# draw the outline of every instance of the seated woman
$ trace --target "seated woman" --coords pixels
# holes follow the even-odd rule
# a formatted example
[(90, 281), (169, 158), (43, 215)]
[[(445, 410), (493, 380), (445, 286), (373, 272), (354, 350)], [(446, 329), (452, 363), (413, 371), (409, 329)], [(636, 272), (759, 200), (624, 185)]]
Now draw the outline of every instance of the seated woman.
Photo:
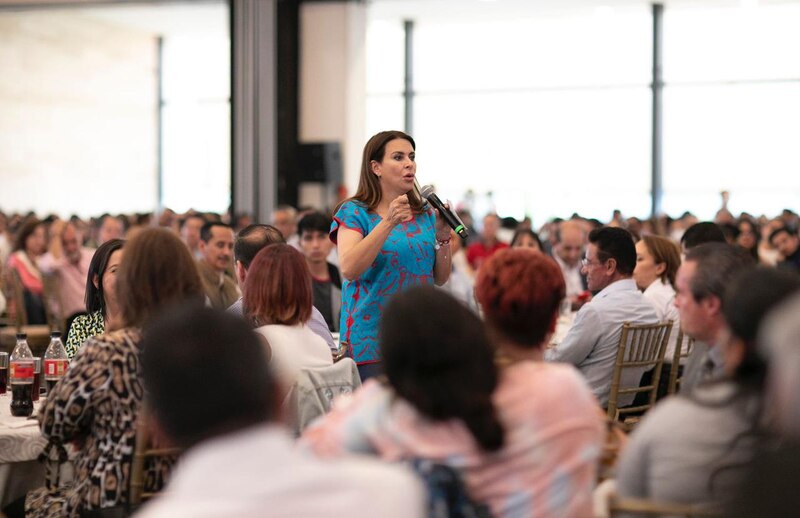
[[(660, 322), (674, 321), (670, 336), (659, 381), (658, 397), (661, 398), (668, 393), (670, 374), (680, 328), (680, 318), (675, 303), (675, 278), (681, 262), (679, 246), (669, 239), (660, 236), (646, 235), (636, 243), (636, 264), (633, 275), (638, 288), (643, 291), (643, 296), (653, 304)], [(639, 393), (633, 405), (646, 404), (647, 393)], [(642, 386), (649, 385), (652, 379), (652, 369), (643, 375)]]
[(325, 367), (333, 364), (331, 351), (324, 339), (311, 330), (307, 324), (311, 316), (313, 297), (310, 272), (302, 254), (290, 245), (281, 243), (267, 246), (256, 255), (249, 268), (243, 289), (243, 302), (245, 315), (252, 320), (258, 333), (268, 341), (271, 356), (270, 361), (286, 390), (292, 386), (302, 368)]
[(538, 251), (543, 252), (544, 248), (540, 238), (536, 232), (528, 228), (522, 228), (515, 232), (511, 240), (510, 246), (513, 248), (530, 248)]
[[(419, 287), (394, 297), (385, 311), (381, 329), (381, 348), (387, 381), (368, 380), (350, 401), (335, 405), (333, 412), (308, 430), (301, 440), (321, 455), (340, 454), (346, 451), (376, 454), (390, 461), (423, 458), (459, 469), (472, 499), (489, 505), (493, 516), (539, 516), (555, 514), (578, 517), (591, 515), (591, 495), (604, 430), (596, 402), (574, 367), (541, 363), (541, 347), (553, 330), (565, 288), (557, 265), (544, 255), (530, 250), (505, 248), (488, 259), (478, 275), (477, 295), (491, 328), (489, 334), (478, 317), (447, 294), (430, 287)], [(507, 366), (496, 369), (490, 333)]]
[(117, 274), (122, 258), (124, 241), (119, 239), (113, 239), (106, 242), (97, 249), (90, 263), (87, 279), (85, 297), (86, 308), (87, 314), (76, 317), (69, 329), (65, 347), (68, 357), (71, 358), (77, 353), (78, 349), (87, 339), (104, 333), (106, 322), (116, 322), (120, 320), (121, 314), (116, 291), (116, 282)]
[[(128, 501), (129, 477), (135, 442), (135, 424), (143, 395), (139, 372), (139, 346), (143, 324), (169, 306), (187, 301), (204, 302), (204, 291), (195, 264), (186, 246), (170, 231), (152, 228), (143, 231), (128, 243), (120, 268), (117, 286), (121, 311), (122, 327), (87, 340), (73, 360), (65, 376), (57, 383), (40, 412), (42, 435), (51, 442), (63, 444), (72, 441), (79, 445), (73, 482), (53, 490), (42, 488), (28, 493), (25, 503), (25, 517), (78, 516), (81, 512), (124, 504)], [(167, 468), (160, 466), (161, 470), (149, 477), (156, 487), (161, 482)], [(5, 512), (10, 517), (18, 515), (6, 508)]]
[[(18, 275), (23, 290), (24, 310), (27, 316), (27, 324), (32, 325), (47, 324), (44, 296), (44, 287), (41, 273), (36, 264), (37, 259), (46, 251), (46, 240), (44, 223), (34, 218), (32, 218), (23, 223), (17, 234), (14, 250), (8, 260), (9, 275), (12, 270)], [(11, 290), (15, 284), (10, 278), (7, 284)], [(14, 307), (14, 311), (20, 308)]]
[(735, 279), (724, 295), (722, 310), (731, 334), (728, 343), (720, 344), (724, 357), (725, 378), (699, 385), (689, 395), (667, 398), (648, 413), (632, 434), (627, 447), (623, 450), (618, 470), (617, 491), (620, 496), (667, 502), (694, 504), (721, 503), (733, 497), (744, 468), (751, 459), (760, 436), (759, 429), (762, 422), (762, 391), (765, 374), (765, 365), (757, 350), (757, 338), (761, 320), (770, 309), (800, 290), (800, 281), (795, 274), (764, 268), (747, 271)]

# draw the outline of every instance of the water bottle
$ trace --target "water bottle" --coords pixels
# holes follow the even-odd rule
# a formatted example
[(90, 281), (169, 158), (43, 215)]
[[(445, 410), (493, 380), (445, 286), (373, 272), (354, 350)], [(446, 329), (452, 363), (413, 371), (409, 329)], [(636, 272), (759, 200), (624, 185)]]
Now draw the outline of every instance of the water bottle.
[(17, 333), (16, 338), (16, 344), (9, 359), (10, 374), (9, 378), (9, 382), (11, 386), (12, 398), (10, 408), (12, 416), (30, 416), (33, 411), (33, 403), (32, 394), (34, 378), (34, 361), (32, 353), (27, 342), (27, 335), (24, 333)]
[(68, 367), (69, 362), (66, 351), (62, 342), (60, 332), (52, 332), (50, 343), (45, 352), (43, 357), (44, 379), (46, 383), (47, 393), (49, 395), (55, 385), (64, 375)]

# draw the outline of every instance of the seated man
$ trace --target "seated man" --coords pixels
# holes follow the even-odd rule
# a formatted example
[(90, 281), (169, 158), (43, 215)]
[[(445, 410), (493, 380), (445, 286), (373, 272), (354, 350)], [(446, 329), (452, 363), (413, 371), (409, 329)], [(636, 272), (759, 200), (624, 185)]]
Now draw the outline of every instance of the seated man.
[(86, 307), (84, 299), (88, 272), (93, 255), (93, 250), (82, 247), (82, 239), (80, 234), (72, 223), (66, 223), (61, 227), (59, 235), (54, 238), (60, 240), (61, 252), (59, 257), (52, 251), (45, 254), (38, 259), (38, 267), (44, 275), (54, 275), (58, 280), (58, 301), (53, 301), (59, 306), (57, 311), (66, 321), (65, 329), (69, 330), (70, 325), (75, 317), (86, 312)]
[[(186, 449), (164, 493), (145, 506), (139, 517), (207, 517), (230, 516), (240, 518), (274, 516), (420, 517), (424, 511), (424, 493), (421, 485), (411, 474), (400, 467), (360, 458), (321, 461), (296, 450), (287, 429), (280, 424), (276, 383), (269, 369), (264, 348), (258, 338), (241, 319), (206, 308), (190, 306), (166, 315), (145, 331), (141, 364), (146, 397), (155, 427), (166, 442)], [(220, 354), (221, 343), (226, 353)]]
[(233, 278), (227, 275), (227, 270), (231, 263), (234, 243), (234, 236), (232, 228), (228, 225), (220, 222), (208, 222), (203, 225), (200, 232), (200, 250), (203, 256), (197, 263), (205, 291), (212, 307), (224, 310), (236, 301), (240, 294), (239, 290)]
[(729, 286), (735, 277), (745, 270), (754, 266), (752, 258), (741, 248), (723, 243), (711, 242), (696, 246), (688, 251), (677, 273), (675, 305), (678, 310), (683, 333), (696, 341), (686, 365), (680, 388), (681, 393), (689, 393), (701, 382), (719, 378), (724, 372), (723, 343), (728, 331), (722, 311), (722, 301)]
[(300, 240), (300, 251), (304, 256), (312, 277), (313, 305), (322, 314), (329, 326), (330, 331), (338, 332), (340, 325), (339, 319), (342, 299), (341, 291), (342, 283), (338, 268), (326, 260), (334, 246), (328, 235), (331, 225), (331, 218), (317, 212), (313, 212), (302, 217), (298, 224), (298, 232)]
[(187, 246), (195, 259), (200, 261), (203, 257), (203, 253), (200, 249), (200, 236), (201, 230), (206, 221), (202, 214), (198, 213), (190, 213), (181, 220), (180, 225), (180, 234), (181, 238)]
[[(583, 272), (587, 275), (589, 291), (597, 292), (593, 299), (579, 310), (572, 326), (562, 342), (555, 348), (548, 349), (545, 354), (545, 360), (572, 363), (582, 372), (594, 394), (603, 407), (607, 405), (623, 323), (628, 322), (635, 324), (652, 324), (658, 322), (658, 316), (652, 304), (643, 297), (632, 277), (636, 262), (636, 252), (631, 233), (621, 228), (604, 227), (593, 230), (589, 235), (589, 242), (583, 264)], [(618, 406), (628, 406), (633, 400), (633, 394), (618, 397)]]
[(591, 298), (587, 289), (586, 279), (582, 272), (581, 259), (584, 253), (586, 242), (586, 233), (578, 221), (564, 221), (559, 224), (555, 231), (555, 242), (552, 256), (561, 270), (566, 284), (566, 295), (572, 306), (573, 310), (578, 310), (585, 302)]

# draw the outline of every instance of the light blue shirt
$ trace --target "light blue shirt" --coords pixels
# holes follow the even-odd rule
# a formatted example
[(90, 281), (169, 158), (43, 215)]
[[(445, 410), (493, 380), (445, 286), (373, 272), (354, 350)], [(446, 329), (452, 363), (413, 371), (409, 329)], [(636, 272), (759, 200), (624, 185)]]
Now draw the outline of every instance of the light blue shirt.
[[(607, 404), (621, 333), (621, 327), (624, 322), (636, 324), (650, 324), (658, 322), (658, 316), (652, 304), (644, 298), (632, 279), (623, 279), (613, 283), (602, 290), (588, 303), (579, 310), (569, 331), (562, 342), (555, 348), (545, 350), (546, 361), (559, 361), (573, 364), (581, 371), (593, 393), (604, 408)], [(645, 369), (626, 369), (621, 383), (628, 385), (637, 385)], [(634, 395), (629, 394), (618, 397), (618, 406), (625, 406), (632, 403)]]
[[(311, 316), (308, 322), (305, 323), (310, 330), (324, 339), (332, 351), (338, 351), (338, 348), (335, 343), (327, 323), (321, 313), (316, 308), (312, 306)], [(244, 316), (243, 303), (243, 299), (240, 297), (237, 301), (227, 308), (226, 312), (242, 317)]]

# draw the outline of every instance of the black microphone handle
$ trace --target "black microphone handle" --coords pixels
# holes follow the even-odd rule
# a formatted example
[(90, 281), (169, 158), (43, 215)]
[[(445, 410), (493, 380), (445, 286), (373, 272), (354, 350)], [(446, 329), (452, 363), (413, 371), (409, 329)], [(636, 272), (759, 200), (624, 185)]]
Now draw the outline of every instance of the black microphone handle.
[(462, 238), (466, 239), (468, 232), (465, 226), (455, 215), (450, 209), (446, 208), (442, 202), (435, 193), (431, 193), (427, 198), (428, 202), (436, 208), (441, 216), (445, 219), (446, 223)]

